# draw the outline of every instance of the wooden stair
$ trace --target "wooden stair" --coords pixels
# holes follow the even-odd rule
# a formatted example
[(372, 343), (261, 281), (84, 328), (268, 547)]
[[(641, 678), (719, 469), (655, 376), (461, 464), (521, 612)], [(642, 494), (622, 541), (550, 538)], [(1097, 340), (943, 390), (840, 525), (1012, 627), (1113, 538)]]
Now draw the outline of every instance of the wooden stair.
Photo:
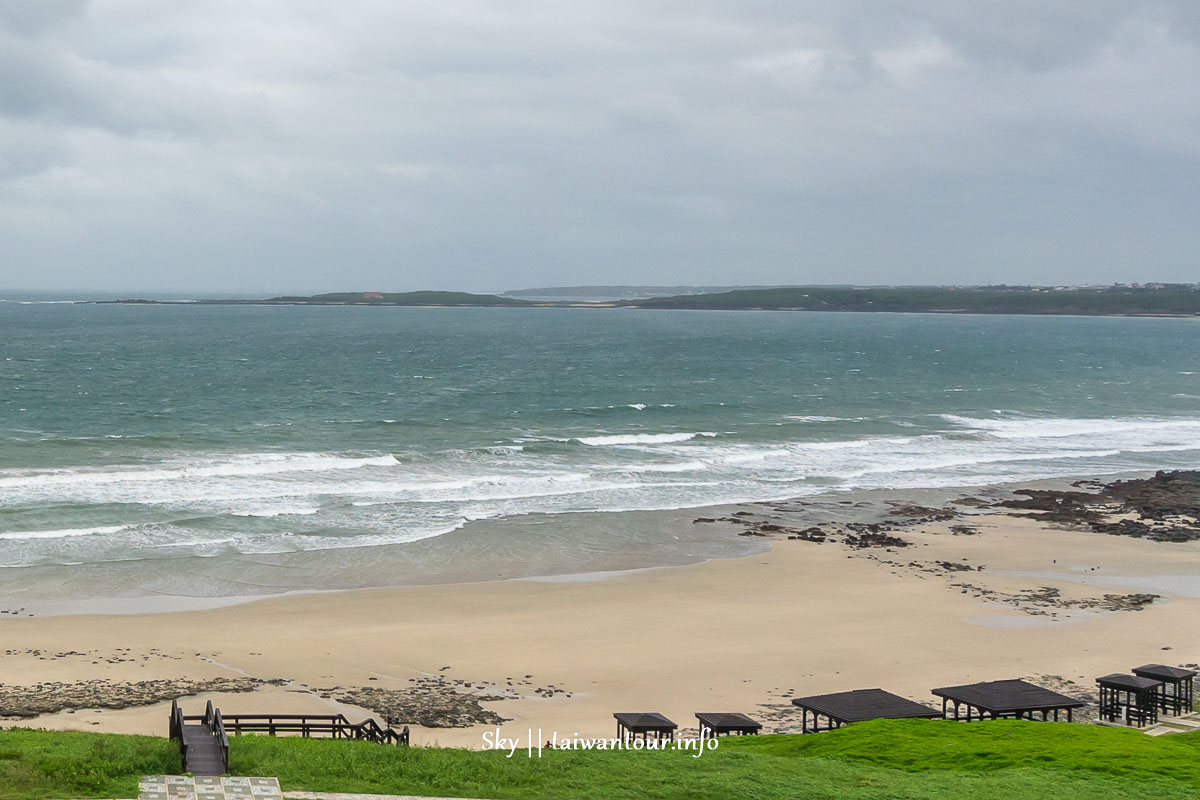
[(169, 724), (170, 738), (179, 741), (183, 772), (198, 776), (221, 776), (228, 772), (228, 739), (220, 712), (213, 707), (211, 701), (207, 704), (206, 713), (201, 717), (185, 717), (177, 701), (173, 701)]
[(219, 736), (208, 725), (202, 724), (184, 724), (182, 734), (183, 772), (198, 776), (221, 776), (227, 771)]

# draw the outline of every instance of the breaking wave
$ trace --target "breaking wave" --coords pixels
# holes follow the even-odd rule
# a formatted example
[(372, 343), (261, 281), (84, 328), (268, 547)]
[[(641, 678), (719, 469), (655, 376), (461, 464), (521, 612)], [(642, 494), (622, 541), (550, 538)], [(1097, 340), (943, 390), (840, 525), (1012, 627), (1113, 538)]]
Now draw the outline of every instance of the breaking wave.
[[(993, 416), (931, 415), (899, 435), (885, 435), (891, 418), (863, 424), (876, 434), (848, 438), (840, 417), (804, 426), (814, 438), (801, 440), (755, 440), (736, 432), (587, 433), (533, 430), (520, 437), (482, 447), (417, 453), (313, 453), (177, 454), (137, 466), (0, 470), (0, 566), (33, 563), (72, 563), (177, 553), (208, 557), (221, 553), (275, 553), (399, 544), (445, 535), (475, 520), (535, 514), (671, 509), (741, 501), (779, 499), (858, 489), (966, 486), (1054, 477), (1200, 465), (1200, 419), (1187, 417), (1043, 418), (998, 412)], [(47, 509), (61, 509), (94, 519), (128, 521), (121, 525), (60, 525), (40, 531)]]

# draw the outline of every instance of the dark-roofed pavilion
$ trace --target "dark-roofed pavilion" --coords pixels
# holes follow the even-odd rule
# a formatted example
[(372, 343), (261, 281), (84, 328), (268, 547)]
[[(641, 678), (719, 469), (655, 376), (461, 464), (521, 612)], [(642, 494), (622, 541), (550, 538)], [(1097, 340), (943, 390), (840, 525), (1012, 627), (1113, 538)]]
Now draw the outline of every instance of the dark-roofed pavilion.
[(1099, 687), (1099, 717), (1111, 722), (1122, 722), (1139, 727), (1158, 722), (1158, 694), (1162, 685), (1160, 681), (1148, 678), (1116, 673), (1100, 677), (1096, 680)]
[[(877, 719), (924, 718), (929, 719), (941, 718), (942, 714), (936, 710), (883, 690), (877, 688), (855, 690), (793, 699), (792, 703), (802, 708), (802, 732), (807, 733), (833, 729), (849, 723)], [(808, 722), (810, 712), (812, 716), (812, 726)], [(820, 724), (822, 716), (826, 721), (825, 725)]]
[(1131, 670), (1135, 676), (1160, 681), (1162, 685), (1158, 692), (1159, 709), (1176, 716), (1193, 711), (1194, 693), (1193, 685), (1196, 672), (1186, 669), (1155, 664), (1149, 664)]
[(1052, 712), (1054, 721), (1059, 721), (1060, 712), (1066, 711), (1067, 721), (1072, 721), (1073, 709), (1084, 707), (1087, 703), (1019, 679), (1011, 679), (932, 689), (932, 694), (941, 698), (944, 716), (949, 704), (953, 704), (953, 720), (964, 719), (959, 712), (965, 707), (967, 721), (999, 718), (1034, 719), (1034, 715), (1040, 713), (1042, 720), (1047, 720)]
[(660, 713), (614, 713), (614, 717), (617, 721), (617, 738), (623, 740), (635, 737), (640, 733), (644, 741), (652, 732), (659, 741), (665, 738), (672, 741), (678, 725)]
[(714, 737), (724, 734), (754, 735), (760, 732), (762, 725), (744, 714), (738, 713), (727, 713), (699, 712), (695, 714), (702, 730), (707, 729)]

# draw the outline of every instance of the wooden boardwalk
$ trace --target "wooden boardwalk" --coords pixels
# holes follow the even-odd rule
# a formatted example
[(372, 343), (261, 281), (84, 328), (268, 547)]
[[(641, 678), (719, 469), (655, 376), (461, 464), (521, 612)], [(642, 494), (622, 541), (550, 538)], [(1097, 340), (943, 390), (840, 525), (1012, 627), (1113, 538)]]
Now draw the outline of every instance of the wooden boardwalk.
[(198, 776), (220, 776), (229, 772), (229, 733), (266, 733), (272, 736), (280, 734), (298, 734), (304, 737), (327, 736), (337, 739), (350, 739), (405, 746), (409, 744), (410, 731), (407, 726), (400, 730), (393, 729), (390, 724), (381, 725), (371, 718), (353, 724), (343, 715), (224, 715), (209, 701), (203, 716), (185, 716), (176, 699), (172, 704), (169, 725), (169, 737), (179, 742), (183, 771)]

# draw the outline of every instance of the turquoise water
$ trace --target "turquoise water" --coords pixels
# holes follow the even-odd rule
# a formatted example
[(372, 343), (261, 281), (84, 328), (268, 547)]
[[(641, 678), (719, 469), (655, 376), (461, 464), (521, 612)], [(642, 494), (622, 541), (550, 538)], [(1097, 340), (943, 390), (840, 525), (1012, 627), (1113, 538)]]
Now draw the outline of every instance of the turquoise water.
[[(221, 565), (225, 572), (286, 564), (287, 574), (247, 579), (248, 592), (340, 584), (339, 571), (395, 563), (394, 575), (449, 574), (444, 560), (479, 561), (530, 572), (542, 554), (559, 570), (602, 550), (669, 552), (645, 516), (631, 528), (604, 532), (581, 521), (609, 512), (661, 510), (863, 489), (938, 487), (1200, 465), (1200, 324), (1193, 320), (606, 310), (172, 306), (148, 307), (0, 302), (0, 562), (9, 581), (54, 583), (69, 595), (78, 575), (128, 584), (131, 565), (153, 560), (159, 580)], [(163, 592), (237, 594), (233, 584), (202, 590), (180, 578)], [(708, 554), (717, 545), (690, 541), (677, 546)]]

